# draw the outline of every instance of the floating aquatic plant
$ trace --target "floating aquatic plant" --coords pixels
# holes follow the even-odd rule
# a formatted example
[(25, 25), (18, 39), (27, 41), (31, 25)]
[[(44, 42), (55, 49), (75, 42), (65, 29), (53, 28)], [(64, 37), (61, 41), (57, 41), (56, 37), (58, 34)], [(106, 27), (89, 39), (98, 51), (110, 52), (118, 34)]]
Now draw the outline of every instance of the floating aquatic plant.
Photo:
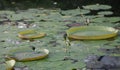
[(112, 15), (114, 13), (110, 11), (101, 11), (97, 13), (100, 15)]
[(94, 5), (89, 5), (83, 6), (84, 9), (95, 10), (105, 10), (113, 8), (112, 7), (108, 5), (96, 4)]
[(18, 33), (18, 37), (22, 39), (27, 39), (27, 40), (39, 38), (43, 37), (47, 34), (43, 33), (39, 33), (34, 30), (25, 30), (27, 31), (22, 31)]
[(69, 38), (78, 39), (87, 39), (85, 40), (90, 39), (88, 40), (93, 39), (95, 40), (96, 39), (105, 39), (113, 37), (117, 35), (118, 32), (119, 31), (111, 27), (106, 27), (108, 26), (104, 27), (106, 26), (80, 26), (78, 27), (73, 27), (67, 30), (67, 34)]
[(91, 12), (88, 10), (86, 10), (78, 8), (77, 9), (69, 10), (61, 11), (62, 14), (67, 15), (74, 16), (82, 14), (87, 14)]
[(1, 64), (0, 62), (0, 69), (2, 70), (6, 70), (6, 64), (2, 62)]
[(31, 52), (21, 52), (13, 54), (12, 58), (16, 60), (17, 61), (30, 61), (42, 59), (48, 56), (49, 52), (47, 49), (42, 49), (39, 51), (37, 51), (33, 52), (35, 51)]
[(15, 12), (14, 11), (10, 11), (6, 10), (7, 11), (0, 11), (0, 14), (4, 14), (9, 15), (15, 14)]
[(107, 22), (116, 22), (120, 21), (120, 17), (99, 17), (101, 18), (97, 18), (91, 19), (91, 22), (104, 22), (102, 23)]
[[(120, 17), (104, 17), (103, 14), (93, 15), (86, 14), (90, 12), (90, 7), (89, 8), (85, 8), (89, 10), (87, 10), (78, 8), (76, 9), (68, 10), (64, 10), (56, 9), (54, 10), (41, 8), (24, 10), (10, 11), (5, 11), (1, 13), (0, 13), (1, 23), (7, 20), (9, 20), (9, 23), (11, 24), (12, 23), (14, 25), (10, 26), (12, 25), (0, 25), (0, 42), (1, 46), (0, 49), (1, 53), (0, 54), (0, 62), (4, 61), (3, 60), (2, 55), (6, 54), (13, 58), (13, 57), (20, 61), (25, 58), (30, 57), (36, 56), (43, 55), (42, 52), (37, 51), (36, 48), (42, 49), (40, 48), (45, 48), (49, 49), (51, 53), (47, 59), (39, 60), (35, 61), (21, 62), (17, 62), (14, 68), (15, 69), (26, 69), (22, 67), (26, 66), (29, 67), (30, 70), (59, 70), (63, 69), (64, 70), (79, 69), (83, 70), (80, 68), (85, 66), (85, 65), (83, 61), (86, 56), (90, 54), (96, 54), (98, 55), (105, 54), (97, 50), (98, 49), (101, 47), (101, 45), (105, 44), (110, 42), (111, 44), (112, 45), (108, 45), (108, 48), (117, 45), (114, 43), (119, 42), (120, 38), (119, 37), (119, 33), (114, 39), (112, 38), (108, 40), (109, 39), (99, 40), (75, 40), (70, 42), (71, 45), (70, 48), (66, 47), (65, 42), (64, 44), (63, 34), (65, 34), (65, 30), (72, 26), (76, 26), (84, 24), (86, 21), (86, 19), (89, 19), (90, 25), (88, 26), (107, 26), (114, 27), (118, 29), (119, 27), (119, 25)], [(47, 36), (43, 38), (39, 39), (35, 39), (37, 40), (30, 42), (32, 41), (26, 40), (22, 40), (17, 37), (17, 33), (18, 33), (27, 29), (28, 30), (34, 29), (38, 31), (39, 34), (39, 32), (43, 32), (47, 33)], [(111, 6), (105, 5), (94, 5), (96, 11), (97, 10), (106, 10), (106, 8), (110, 10)], [(29, 28), (22, 28), (21, 29), (16, 26), (17, 25), (18, 25), (21, 27), (21, 23), (16, 23), (17, 22), (23, 22), (22, 26), (23, 25), (24, 27), (24, 20), (26, 24), (28, 24), (32, 23), (33, 25), (34, 26), (30, 25)], [(70, 52), (70, 58), (64, 57), (66, 53), (65, 50), (71, 51)], [(0, 65), (1, 70), (5, 70), (4, 64)], [(35, 37), (37, 33), (35, 34), (26, 34), (23, 36), (31, 36), (35, 35)], [(88, 5), (89, 6), (91, 6), (91, 10), (94, 10), (93, 7), (94, 6)], [(18, 44), (13, 44), (18, 42), (20, 41), (20, 43)], [(28, 47), (30, 46), (34, 46), (32, 48)], [(85, 35), (89, 35), (91, 33), (89, 33)], [(105, 15), (109, 13), (107, 12), (106, 12)], [(7, 39), (11, 39), (9, 40), (7, 42)], [(76, 24), (71, 24), (71, 23), (75, 23)], [(117, 43), (118, 46), (120, 44), (118, 43)], [(14, 23), (12, 22), (16, 22), (15, 23), (15, 26)], [(104, 47), (106, 47), (106, 46), (102, 46)]]

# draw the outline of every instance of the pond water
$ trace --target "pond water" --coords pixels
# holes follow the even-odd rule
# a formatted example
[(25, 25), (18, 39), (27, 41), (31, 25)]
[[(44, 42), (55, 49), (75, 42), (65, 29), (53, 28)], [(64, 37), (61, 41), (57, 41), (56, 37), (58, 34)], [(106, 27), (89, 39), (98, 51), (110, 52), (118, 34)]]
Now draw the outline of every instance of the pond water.
[[(120, 29), (120, 19), (119, 15), (114, 12), (112, 6), (113, 8), (113, 6), (105, 4), (99, 4), (97, 3), (93, 4), (89, 4), (89, 3), (83, 6), (79, 7), (78, 6), (73, 8), (71, 3), (71, 7), (66, 8), (70, 10), (65, 10), (61, 9), (63, 7), (59, 6), (57, 7), (55, 6), (51, 8), (44, 8), (41, 6), (36, 7), (36, 2), (35, 4), (33, 3), (35, 6), (31, 6), (31, 2), (27, 1), (19, 1), (21, 2), (17, 2), (10, 4), (12, 5), (7, 4), (5, 9), (1, 10), (0, 11), (0, 45), (1, 43), (0, 50), (0, 68), (1, 66), (3, 70), (6, 68), (5, 61), (6, 63), (5, 54), (7, 55), (11, 53), (10, 51), (16, 49), (16, 48), (18, 49), (14, 51), (23, 51), (27, 53), (29, 53), (25, 51), (29, 50), (34, 52), (35, 50), (42, 49), (44, 48), (49, 50), (50, 52), (46, 58), (45, 59), (32, 61), (22, 62), (17, 61), (14, 67), (12, 67), (16, 70), (19, 69), (24, 70), (22, 69), (33, 70), (79, 70), (83, 69), (87, 70), (86, 67), (86, 61), (91, 62), (90, 60), (95, 59), (102, 59), (102, 56), (107, 55), (108, 55), (107, 58), (109, 58), (109, 54), (110, 55), (114, 56), (112, 58), (113, 60), (115, 55), (119, 61), (119, 55), (120, 57), (119, 53), (108, 51), (112, 53), (108, 53), (110, 54), (101, 51), (98, 49), (103, 49), (107, 48), (109, 49), (117, 47), (118, 49), (120, 46), (120, 37), (119, 33)], [(114, 38), (98, 40), (71, 40), (66, 41), (64, 37), (64, 35), (68, 29), (72, 27), (77, 26), (75, 23), (79, 24), (79, 26), (105, 26), (114, 28), (118, 30), (118, 34)], [(23, 40), (18, 37), (18, 33), (25, 30), (32, 30), (30, 29), (35, 30), (39, 33), (39, 32), (43, 32), (47, 35), (43, 37), (43, 38), (31, 40)], [(21, 54), (20, 53), (20, 57), (30, 57), (30, 54), (29, 56), (25, 56)], [(105, 68), (105, 66), (103, 66), (107, 63), (102, 62), (103, 64), (104, 65), (99, 68)], [(97, 32), (97, 34), (103, 34), (102, 30), (101, 32)], [(114, 66), (119, 68), (120, 64), (115, 64), (119, 66)], [(59, 4), (63, 2), (55, 1)], [(90, 33), (94, 34), (93, 30), (92, 32), (87, 33), (89, 34)], [(34, 34), (30, 34), (32, 35), (27, 35), (29, 36), (36, 35)], [(23, 9), (24, 6), (26, 8), (27, 5), (27, 9)], [(70, 27), (66, 26), (68, 25), (72, 25)], [(66, 45), (66, 43), (68, 43), (71, 45)], [(7, 6), (12, 6), (12, 8), (8, 7)], [(112, 11), (114, 15), (111, 14)], [(93, 55), (92, 57), (88, 55)], [(22, 4), (28, 3), (25, 5)], [(94, 14), (90, 13), (94, 12)], [(108, 33), (110, 32), (106, 32), (104, 33)], [(116, 50), (119, 52), (120, 50)], [(101, 12), (102, 10), (102, 13), (98, 13)], [(58, 7), (62, 7), (60, 8), (58, 8)], [(85, 35), (87, 35), (86, 32)], [(27, 49), (24, 48), (27, 47)], [(107, 57), (103, 58), (106, 59), (106, 58)], [(54, 0), (53, 3), (55, 2)], [(69, 56), (68, 54), (69, 51)], [(96, 55), (98, 56), (93, 56)], [(109, 70), (109, 65), (108, 68)]]

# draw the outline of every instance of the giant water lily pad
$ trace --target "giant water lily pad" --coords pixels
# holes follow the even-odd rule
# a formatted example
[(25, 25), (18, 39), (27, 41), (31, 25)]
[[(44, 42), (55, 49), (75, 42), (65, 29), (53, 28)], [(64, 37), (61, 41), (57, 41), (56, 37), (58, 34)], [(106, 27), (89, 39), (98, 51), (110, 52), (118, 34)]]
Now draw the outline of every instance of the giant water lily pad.
[(96, 5), (91, 5), (83, 6), (84, 9), (95, 10), (104, 10), (111, 9), (111, 6), (107, 5), (95, 4)]
[(18, 37), (20, 37), (22, 39), (34, 39), (43, 37), (47, 34), (43, 33), (39, 33), (34, 30), (25, 30), (27, 31), (23, 31), (18, 33)]
[(118, 30), (115, 29), (111, 27), (99, 26), (82, 26), (81, 27), (77, 27), (69, 28), (71, 29), (67, 30), (67, 34), (69, 38), (80, 39), (104, 39), (113, 37), (117, 35)]
[[(14, 51), (11, 53), (12, 52), (8, 52), (11, 54), (6, 54), (7, 58), (9, 58), (13, 59), (17, 61), (30, 61), (42, 59), (48, 56), (49, 52), (49, 50), (45, 49), (40, 49), (36, 51), (30, 51), (20, 52)], [(19, 51), (19, 50), (18, 49), (18, 51)]]

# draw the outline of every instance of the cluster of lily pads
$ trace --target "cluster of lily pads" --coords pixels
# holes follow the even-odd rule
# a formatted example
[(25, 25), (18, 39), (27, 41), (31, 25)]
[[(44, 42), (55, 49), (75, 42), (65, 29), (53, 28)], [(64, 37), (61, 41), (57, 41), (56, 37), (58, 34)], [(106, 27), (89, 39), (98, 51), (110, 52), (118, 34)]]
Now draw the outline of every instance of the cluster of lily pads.
[[(99, 40), (76, 40), (70, 41), (70, 44), (69, 49), (66, 48), (65, 40), (64, 39), (64, 35), (69, 28), (77, 26), (108, 26), (113, 27), (119, 30), (120, 28), (120, 17), (114, 17), (116, 16), (108, 17), (104, 16), (107, 15), (115, 14), (112, 12), (107, 10), (109, 9), (110, 10), (111, 6), (105, 5), (95, 4), (97, 5), (91, 5), (83, 6), (83, 8), (79, 8), (70, 10), (52, 9), (48, 9), (40, 8), (24, 10), (10, 11), (6, 10), (0, 11), (0, 45), (1, 43), (0, 50), (0, 66), (1, 70), (5, 70), (7, 68), (4, 66), (8, 66), (8, 70), (12, 70), (10, 68), (17, 70), (19, 69), (34, 70), (78, 70), (86, 66), (84, 62), (84, 60), (88, 55), (93, 54), (102, 55), (106, 53), (98, 52), (97, 48), (98, 49), (102, 47), (109, 47), (119, 46), (120, 35), (118, 34), (115, 38), (111, 40), (107, 39)], [(21, 62), (22, 59), (35, 56), (41, 56), (41, 54), (37, 54), (35, 53), (40, 53), (42, 52), (38, 50), (40, 49), (44, 49), (44, 48), (48, 49), (50, 52), (49, 56), (48, 54), (48, 50), (47, 53), (48, 57), (42, 60), (30, 61), (25, 62)], [(35, 30), (37, 35), (38, 36), (31, 36), (35, 33), (25, 36), (26, 32), (32, 32), (28, 30)], [(103, 10), (99, 12), (97, 13), (99, 14), (89, 15), (91, 11), (92, 10)], [(70, 58), (66, 58), (66, 49), (67, 51), (68, 49), (70, 54), (69, 53)], [(45, 36), (43, 38), (37, 39), (33, 39), (41, 36)], [(113, 45), (104, 45), (109, 43)], [(28, 39), (31, 38), (32, 37), (32, 39)], [(41, 34), (38, 33), (43, 33)], [(32, 55), (35, 54), (37, 55)]]

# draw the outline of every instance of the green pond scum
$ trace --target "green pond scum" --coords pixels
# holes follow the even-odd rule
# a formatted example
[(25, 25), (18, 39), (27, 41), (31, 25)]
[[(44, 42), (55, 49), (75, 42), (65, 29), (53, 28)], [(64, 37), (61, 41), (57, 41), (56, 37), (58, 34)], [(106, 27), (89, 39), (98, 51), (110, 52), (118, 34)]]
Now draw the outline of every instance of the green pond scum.
[[(54, 9), (36, 8), (32, 8), (25, 10), (1, 10), (0, 13), (0, 60), (0, 70), (5, 70), (6, 68), (5, 64), (4, 63), (6, 60), (4, 55), (7, 54), (15, 54), (11, 52), (13, 52), (18, 50), (18, 54), (20, 50), (20, 52), (33, 51), (40, 49), (44, 49), (44, 48), (48, 49), (50, 53), (48, 55), (46, 58), (38, 60), (24, 62), (20, 62), (18, 61), (15, 63), (14, 70), (23, 70), (21, 69), (28, 70), (88, 70), (84, 67), (86, 67), (86, 65), (84, 61), (87, 56), (92, 55), (97, 55), (99, 56), (104, 55), (108, 55), (109, 54), (105, 53), (104, 54), (105, 50), (103, 50), (104, 52), (97, 50), (102, 50), (99, 48), (113, 48), (116, 46), (120, 47), (120, 24), (120, 17), (118, 16), (110, 16), (108, 17), (104, 15), (110, 15), (115, 13), (112, 11), (111, 10), (112, 6), (99, 4), (96, 4), (92, 5), (88, 5), (84, 6), (81, 8), (77, 7), (79, 8), (68, 10), (62, 10), (58, 8)], [(65, 40), (64, 39), (64, 35), (69, 28), (69, 27), (65, 25), (77, 23), (83, 24), (83, 26), (86, 26), (86, 23), (88, 23), (88, 26), (109, 26), (118, 29), (118, 34), (114, 38), (98, 40), (70, 40), (70, 46), (66, 46)], [(43, 32), (47, 35), (43, 37), (43, 38), (31, 40), (23, 40), (18, 37), (18, 33), (25, 30), (36, 30), (39, 32)], [(92, 13), (90, 16), (91, 11), (95, 11), (98, 10), (98, 12), (96, 14), (92, 15)], [(69, 52), (69, 57), (66, 57), (67, 53), (66, 52), (67, 49)], [(23, 57), (25, 57), (21, 55), (21, 59)], [(99, 10), (103, 10), (101, 11), (99, 12)], [(13, 51), (13, 49), (17, 49), (15, 50)], [(73, 24), (71, 27), (74, 26)]]

